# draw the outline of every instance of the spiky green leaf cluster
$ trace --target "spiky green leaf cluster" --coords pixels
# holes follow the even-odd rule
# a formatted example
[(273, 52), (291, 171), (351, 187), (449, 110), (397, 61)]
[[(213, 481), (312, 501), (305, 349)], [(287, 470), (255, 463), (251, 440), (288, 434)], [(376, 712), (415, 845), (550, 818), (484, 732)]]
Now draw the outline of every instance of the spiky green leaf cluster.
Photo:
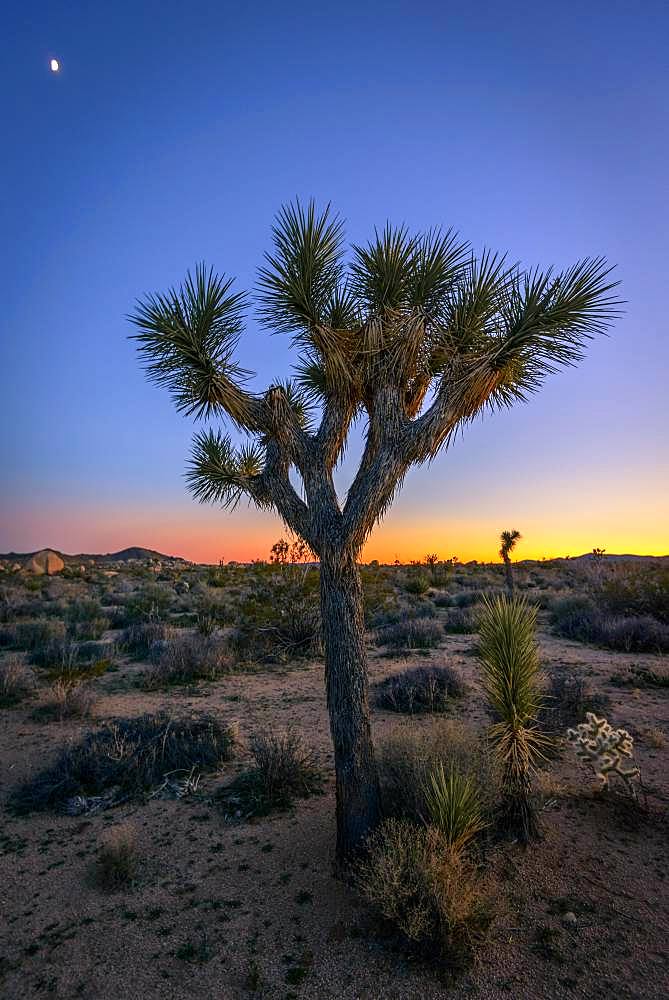
[(424, 786), (424, 799), (428, 813), (427, 820), (439, 829), (449, 847), (455, 851), (460, 851), (486, 826), (479, 792), (473, 775), (461, 773), (452, 763), (447, 772), (441, 762), (429, 776)]
[(234, 448), (229, 436), (207, 429), (195, 435), (186, 479), (193, 496), (201, 502), (213, 502), (233, 510), (245, 494), (251, 497), (258, 506), (264, 506), (263, 497), (257, 486), (257, 478), (261, 475), (263, 466), (263, 450), (258, 446), (245, 446)]
[(529, 771), (539, 763), (548, 744), (546, 737), (536, 728), (536, 718), (541, 705), (539, 683), (539, 658), (536, 630), (537, 609), (523, 598), (501, 595), (494, 599), (484, 598), (483, 609), (479, 619), (479, 638), (478, 653), (483, 669), (483, 685), (494, 714), (498, 720), (491, 729), (493, 744), (511, 783), (522, 781)]
[(197, 266), (194, 276), (190, 271), (181, 287), (171, 289), (165, 294), (150, 295), (137, 303), (136, 311), (130, 318), (139, 332), (134, 336), (149, 379), (168, 389), (178, 409), (196, 417), (207, 416), (216, 408), (225, 408), (236, 422), (243, 424), (245, 418), (236, 384), (248, 375), (234, 363), (233, 356), (242, 328), (247, 299), (244, 292), (231, 293), (232, 280), (218, 275), (201, 264)]

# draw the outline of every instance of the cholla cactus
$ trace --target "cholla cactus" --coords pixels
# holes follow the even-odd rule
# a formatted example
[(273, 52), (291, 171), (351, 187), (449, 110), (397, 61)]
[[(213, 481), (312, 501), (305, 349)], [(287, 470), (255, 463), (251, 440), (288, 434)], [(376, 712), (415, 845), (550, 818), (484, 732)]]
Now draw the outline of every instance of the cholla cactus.
[(617, 774), (623, 781), (631, 794), (635, 795), (632, 780), (640, 776), (639, 768), (632, 762), (633, 752), (633, 738), (625, 729), (614, 730), (607, 720), (589, 712), (586, 716), (586, 722), (579, 725), (574, 729), (567, 729), (567, 738), (574, 748), (577, 756), (581, 761), (591, 764), (601, 784), (602, 789), (609, 788), (609, 775)]

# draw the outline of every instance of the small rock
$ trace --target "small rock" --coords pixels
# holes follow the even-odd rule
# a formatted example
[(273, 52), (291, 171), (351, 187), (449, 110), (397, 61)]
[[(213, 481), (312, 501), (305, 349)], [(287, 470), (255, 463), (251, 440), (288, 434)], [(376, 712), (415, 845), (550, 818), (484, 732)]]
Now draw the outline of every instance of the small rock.
[(567, 927), (575, 927), (577, 923), (577, 918), (574, 912), (568, 911), (564, 913), (562, 919), (562, 923)]

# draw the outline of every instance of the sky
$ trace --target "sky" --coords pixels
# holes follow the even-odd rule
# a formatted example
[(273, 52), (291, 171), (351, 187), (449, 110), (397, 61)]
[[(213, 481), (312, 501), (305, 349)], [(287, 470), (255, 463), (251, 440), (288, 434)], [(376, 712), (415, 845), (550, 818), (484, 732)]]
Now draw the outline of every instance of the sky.
[[(580, 367), (555, 374), (529, 403), (476, 422), (429, 466), (411, 472), (392, 510), (369, 539), (364, 558), (402, 561), (436, 552), (441, 558), (495, 559), (501, 529), (519, 528), (518, 559), (576, 555), (600, 545), (610, 552), (669, 553), (669, 493), (666, 301), (669, 133), (667, 114), (669, 7), (665, 2), (492, 3), (410, 2), (177, 3), (169, 2), (14, 3), (4, 12), (0, 99), (3, 145), (0, 166), (2, 390), (0, 394), (0, 551), (29, 551), (48, 546), (67, 552), (106, 552), (137, 544), (200, 561), (263, 558), (284, 530), (279, 518), (242, 507), (232, 514), (194, 502), (183, 478), (194, 426), (174, 410), (166, 393), (145, 382), (125, 318), (139, 296), (175, 285), (201, 259), (236, 278), (238, 288), (253, 288), (277, 209), (295, 197), (331, 203), (346, 219), (350, 242), (363, 242), (388, 220), (417, 229), (452, 225), (477, 248), (491, 247), (527, 264), (566, 266), (583, 256), (603, 254), (616, 265), (626, 312), (607, 337), (595, 340)], [(290, 341), (261, 329), (251, 313), (239, 350), (241, 364), (256, 372), (255, 389), (290, 374)], [(355, 439), (337, 485), (344, 492), (359, 453)]]

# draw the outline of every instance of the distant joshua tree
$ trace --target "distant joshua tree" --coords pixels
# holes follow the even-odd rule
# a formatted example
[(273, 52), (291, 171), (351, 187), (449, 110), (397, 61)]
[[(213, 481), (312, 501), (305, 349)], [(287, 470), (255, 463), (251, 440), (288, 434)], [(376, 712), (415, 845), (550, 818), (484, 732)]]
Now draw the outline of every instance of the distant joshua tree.
[(434, 568), (438, 562), (438, 555), (434, 553), (426, 555), (424, 560), (426, 565), (432, 568)]
[[(298, 355), (293, 382), (276, 382), (263, 392), (251, 392), (233, 357), (248, 301), (244, 293), (232, 291), (232, 280), (198, 265), (179, 288), (141, 299), (132, 318), (148, 378), (169, 390), (178, 409), (195, 417), (225, 417), (251, 440), (238, 448), (219, 430), (203, 429), (195, 435), (188, 480), (195, 498), (233, 508), (244, 495), (262, 509), (273, 509), (319, 557), (327, 697), (336, 768), (338, 854), (342, 857), (358, 847), (379, 819), (379, 787), (370, 727), (362, 590), (357, 560), (374, 525), (388, 510), (410, 467), (431, 461), (464, 426), (486, 410), (509, 406), (539, 388), (547, 372), (580, 359), (585, 341), (606, 328), (617, 311), (609, 268), (603, 258), (583, 260), (560, 274), (523, 269), (486, 250), (478, 259), (454, 233), (435, 230), (416, 235), (389, 225), (346, 255), (342, 221), (330, 211), (296, 203), (282, 208), (273, 227), (273, 248), (260, 271), (255, 299), (261, 320), (270, 331), (290, 334)], [(332, 478), (355, 420), (364, 422), (364, 445), (359, 467), (345, 496), (339, 497)], [(315, 404), (319, 413), (312, 424), (309, 411)]]
[(500, 538), (501, 544), (499, 551), (499, 555), (503, 559), (505, 567), (507, 589), (510, 596), (513, 596), (514, 588), (513, 570), (510, 555), (516, 544), (522, 537), (521, 533), (515, 529), (502, 531)]

